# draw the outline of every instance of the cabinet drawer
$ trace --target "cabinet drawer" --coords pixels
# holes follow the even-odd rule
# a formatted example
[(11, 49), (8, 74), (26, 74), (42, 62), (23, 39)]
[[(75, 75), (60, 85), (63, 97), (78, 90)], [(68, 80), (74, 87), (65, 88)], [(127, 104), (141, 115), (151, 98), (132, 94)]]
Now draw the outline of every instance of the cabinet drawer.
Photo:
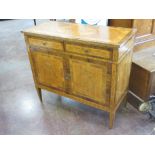
[(32, 46), (36, 46), (34, 47), (38, 46), (36, 47), (48, 48), (57, 50), (61, 50), (62, 52), (63, 48), (63, 44), (62, 43), (57, 41), (49, 40), (38, 38), (29, 38), (29, 45)]
[(110, 59), (112, 54), (112, 51), (110, 51), (102, 49), (89, 47), (77, 45), (70, 44), (66, 44), (66, 51), (75, 53), (87, 55), (91, 56), (104, 58), (106, 59)]

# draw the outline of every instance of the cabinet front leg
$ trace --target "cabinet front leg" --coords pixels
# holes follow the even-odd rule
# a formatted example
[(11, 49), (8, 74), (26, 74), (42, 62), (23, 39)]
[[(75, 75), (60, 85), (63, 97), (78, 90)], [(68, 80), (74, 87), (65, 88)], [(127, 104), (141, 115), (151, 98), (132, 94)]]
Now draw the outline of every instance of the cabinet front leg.
[(109, 115), (109, 129), (112, 129), (113, 127), (114, 122), (115, 118), (115, 112), (110, 112)]
[(40, 100), (42, 103), (42, 95), (41, 88), (36, 87), (37, 93)]

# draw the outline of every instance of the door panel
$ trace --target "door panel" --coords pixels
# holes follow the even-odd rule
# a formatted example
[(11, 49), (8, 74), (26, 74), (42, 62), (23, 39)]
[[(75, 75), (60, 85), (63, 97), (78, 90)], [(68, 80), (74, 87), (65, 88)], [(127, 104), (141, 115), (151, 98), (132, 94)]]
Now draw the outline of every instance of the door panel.
[(52, 54), (37, 52), (32, 52), (32, 55), (34, 63), (38, 81), (41, 85), (42, 84), (46, 86), (53, 87), (60, 89), (65, 89), (64, 86), (64, 74), (63, 59), (62, 57), (53, 55)]
[(79, 60), (75, 59), (70, 59), (70, 64), (71, 82), (71, 90), (74, 95), (78, 95), (88, 99), (90, 99), (101, 103), (104, 104), (106, 103), (106, 74), (107, 70), (106, 66), (104, 66), (97, 64), (92, 63)]

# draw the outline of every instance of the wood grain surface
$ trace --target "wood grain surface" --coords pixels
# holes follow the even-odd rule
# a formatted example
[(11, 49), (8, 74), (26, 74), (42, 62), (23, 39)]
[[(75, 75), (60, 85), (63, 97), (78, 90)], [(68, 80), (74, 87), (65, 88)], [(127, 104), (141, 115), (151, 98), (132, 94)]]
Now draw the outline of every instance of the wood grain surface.
[(61, 39), (70, 40), (74, 40), (74, 42), (82, 42), (86, 43), (89, 42), (102, 44), (112, 46), (120, 46), (121, 43), (125, 41), (127, 36), (132, 34), (134, 30), (126, 28), (119, 28), (103, 26), (96, 26), (77, 24), (73, 23), (57, 22), (50, 21), (36, 26), (23, 31), (26, 34), (38, 36), (43, 36), (58, 39), (63, 40)]
[(115, 117), (115, 113), (122, 101), (126, 96), (130, 72), (132, 51), (134, 42), (135, 31), (131, 29), (93, 26), (89, 26), (77, 24), (54, 22), (48, 22), (24, 31), (25, 38), (35, 84), (40, 99), (42, 100), (41, 93), (41, 89), (45, 89), (64, 96), (69, 97), (87, 105), (109, 112), (109, 128), (112, 128)]

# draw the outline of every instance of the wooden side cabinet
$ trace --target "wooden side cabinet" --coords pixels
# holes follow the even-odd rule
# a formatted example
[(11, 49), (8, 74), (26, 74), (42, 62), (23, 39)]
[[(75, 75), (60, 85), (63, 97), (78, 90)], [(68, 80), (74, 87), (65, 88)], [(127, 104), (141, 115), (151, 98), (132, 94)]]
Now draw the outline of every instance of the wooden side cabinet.
[(117, 28), (83, 25), (70, 23), (54, 22), (48, 22), (26, 30), (24, 32), (28, 52), (36, 88), (40, 98), (42, 101), (41, 93), (41, 89), (49, 90), (50, 91), (63, 96), (68, 97), (80, 102), (98, 109), (104, 110), (108, 112), (110, 117), (109, 127), (112, 128), (117, 108), (126, 96), (128, 89), (128, 84), (131, 64), (132, 52), (134, 42), (135, 30), (124, 28)]
[(155, 46), (154, 48), (150, 48), (146, 50), (146, 49), (140, 52), (135, 53), (133, 56), (132, 68), (131, 73), (129, 85), (130, 92), (128, 95), (128, 101), (134, 106), (138, 109), (141, 104), (141, 103), (146, 102), (148, 101), (151, 95), (155, 95)]

